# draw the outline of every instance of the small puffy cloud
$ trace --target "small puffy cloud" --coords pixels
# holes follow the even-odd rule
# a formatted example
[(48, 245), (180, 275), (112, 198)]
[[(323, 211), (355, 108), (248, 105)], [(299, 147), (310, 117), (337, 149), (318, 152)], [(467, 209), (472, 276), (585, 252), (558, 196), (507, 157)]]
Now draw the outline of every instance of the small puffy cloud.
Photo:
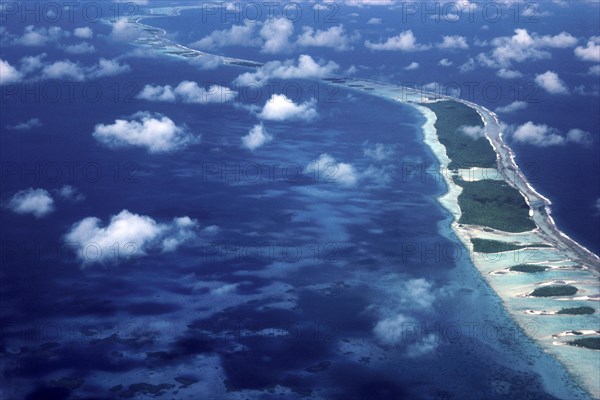
[(599, 96), (600, 94), (600, 88), (597, 84), (593, 86), (588, 89), (585, 85), (579, 85), (574, 87), (573, 92), (573, 93), (584, 96)]
[(531, 144), (536, 146), (545, 147), (555, 145), (561, 145), (565, 143), (565, 138), (558, 134), (556, 130), (544, 124), (535, 124), (529, 121), (518, 127), (514, 132), (512, 136), (514, 140), (523, 143)]
[(470, 58), (458, 68), (461, 73), (466, 73), (471, 71), (475, 69), (475, 60), (472, 58)]
[(441, 66), (448, 67), (452, 65), (454, 63), (446, 58), (443, 59), (442, 59), (437, 63)]
[(73, 54), (85, 54), (92, 53), (96, 51), (95, 47), (86, 42), (83, 42), (78, 44), (66, 46), (64, 49), (66, 53)]
[(190, 64), (197, 66), (203, 70), (210, 70), (215, 69), (223, 64), (223, 58), (219, 56), (210, 54), (203, 54), (202, 56), (189, 60)]
[(436, 333), (430, 333), (415, 343), (411, 344), (407, 348), (407, 355), (412, 358), (416, 358), (424, 356), (433, 353), (438, 347), (440, 343), (440, 339)]
[(585, 47), (581, 46), (576, 47), (574, 51), (576, 56), (581, 60), (586, 61), (596, 62), (600, 62), (600, 36), (597, 36), (590, 38)]
[(265, 104), (261, 112), (258, 114), (259, 118), (266, 120), (279, 121), (286, 121), (290, 120), (295, 121), (309, 121), (315, 119), (318, 115), (315, 107), (317, 103), (315, 99), (299, 104), (294, 103), (291, 99), (282, 94), (273, 94), (269, 100)]
[(365, 182), (365, 188), (383, 188), (388, 187), (393, 180), (396, 169), (395, 165), (386, 165), (379, 167), (371, 165), (369, 167), (360, 173), (359, 178)]
[[(183, 243), (194, 238), (198, 222), (187, 217), (176, 218), (170, 223), (159, 223), (151, 217), (132, 213), (127, 210), (123, 210), (118, 214), (111, 217), (109, 222), (106, 226), (102, 226), (102, 221), (95, 217), (88, 217), (74, 224), (64, 238), (65, 242), (77, 250), (85, 248), (86, 252), (77, 251), (77, 255), (83, 264), (102, 263), (110, 262), (117, 263), (124, 260), (145, 255), (148, 251), (155, 250), (166, 252), (174, 251)], [(115, 255), (115, 246), (120, 250)]]
[(378, 341), (385, 345), (390, 346), (396, 345), (403, 342), (405, 339), (405, 335), (414, 331), (414, 320), (399, 313), (398, 315), (379, 320), (373, 329), (373, 332)]
[(305, 171), (308, 174), (314, 174), (317, 178), (316, 180), (321, 181), (326, 179), (328, 184), (333, 182), (345, 187), (353, 187), (358, 181), (358, 175), (352, 164), (344, 163), (338, 163), (330, 154), (325, 153), (320, 155), (318, 159), (313, 161), (306, 166)]
[(526, 102), (522, 101), (515, 101), (505, 106), (498, 107), (495, 111), (499, 113), (510, 113), (521, 110), (526, 109), (528, 104)]
[(189, 133), (186, 128), (178, 126), (168, 117), (160, 114), (153, 114), (149, 112), (138, 112), (132, 116), (130, 120), (122, 119), (118, 119), (112, 124), (97, 124), (94, 129), (93, 136), (100, 142), (110, 147), (141, 147), (146, 149), (151, 153), (161, 153), (174, 151), (182, 148), (196, 141), (196, 138)]
[(80, 65), (69, 60), (64, 60), (60, 61), (57, 61), (44, 67), (42, 71), (42, 75), (43, 79), (70, 80), (77, 81), (81, 81), (85, 80), (86, 76), (84, 70)]
[(304, 27), (303, 32), (297, 39), (296, 44), (301, 47), (326, 47), (334, 49), (338, 51), (350, 50), (353, 48), (352, 43), (356, 42), (361, 36), (356, 32), (351, 35), (347, 35), (342, 25), (338, 26), (334, 26), (326, 30), (316, 30), (311, 27)]
[(255, 37), (255, 34), (257, 23), (252, 21), (246, 20), (243, 25), (233, 25), (231, 28), (223, 30), (215, 30), (209, 35), (191, 44), (191, 46), (207, 50), (229, 46), (242, 46), (257, 47), (261, 45), (262, 41), (259, 37)]
[(421, 278), (411, 279), (400, 284), (398, 290), (402, 296), (400, 300), (400, 305), (408, 309), (417, 309), (428, 310), (432, 309), (433, 305), (436, 300), (436, 292), (434, 291), (433, 284), (425, 279)]
[(78, 27), (80, 28), (75, 28), (73, 32), (74, 36), (79, 38), (82, 39), (89, 39), (93, 37), (93, 32), (91, 28), (87, 27)]
[(263, 84), (271, 79), (309, 79), (322, 78), (332, 74), (339, 69), (338, 65), (331, 61), (327, 62), (321, 61), (317, 62), (310, 55), (300, 55), (296, 64), (293, 60), (288, 60), (283, 62), (279, 61), (272, 61), (267, 63), (261, 67), (257, 68), (255, 72), (248, 72), (241, 75), (236, 78), (235, 82), (242, 85), (255, 84)]
[(418, 44), (416, 38), (411, 30), (406, 30), (395, 36), (389, 38), (382, 42), (375, 43), (368, 40), (364, 43), (365, 47), (372, 50), (381, 51), (404, 51), (409, 52), (429, 49), (430, 46), (426, 45)]
[(49, 214), (54, 211), (54, 201), (49, 192), (44, 189), (38, 189), (31, 188), (20, 191), (13, 195), (11, 199), (4, 206), (16, 214), (31, 214), (37, 218), (41, 218)]
[(496, 75), (501, 78), (506, 79), (513, 79), (522, 77), (524, 75), (518, 71), (513, 70), (505, 68), (502, 68), (497, 71)]
[(185, 103), (194, 104), (223, 103), (234, 99), (238, 93), (228, 88), (218, 85), (212, 85), (208, 88), (200, 87), (196, 82), (188, 81), (181, 81), (174, 89), (171, 85), (159, 86), (146, 85), (136, 97), (144, 100), (158, 102), (174, 102), (179, 101)]
[(456, 87), (450, 85), (446, 86), (437, 82), (430, 82), (422, 85), (422, 89), (426, 91), (432, 92), (437, 94), (441, 94), (454, 97), (458, 97), (460, 94), (460, 89)]
[(129, 65), (120, 63), (116, 60), (109, 60), (101, 57), (98, 63), (89, 67), (85, 67), (69, 60), (61, 60), (44, 66), (42, 70), (42, 79), (49, 79), (83, 81), (87, 79), (101, 78), (116, 75), (130, 71)]
[(584, 145), (590, 145), (593, 141), (593, 137), (589, 132), (576, 128), (569, 130), (565, 136), (561, 135), (559, 131), (544, 124), (535, 124), (529, 120), (528, 122), (516, 128), (512, 135), (513, 139), (519, 142), (533, 145), (541, 147), (545, 147), (559, 145), (563, 145), (570, 143)]
[(0, 59), (0, 85), (8, 84), (13, 83), (19, 82), (23, 76), (21, 72), (5, 60)]
[(252, 151), (260, 147), (269, 142), (273, 139), (271, 135), (267, 132), (262, 123), (254, 126), (249, 132), (249, 133), (241, 138), (242, 143), (242, 147)]
[(525, 29), (515, 29), (513, 36), (507, 37), (508, 36), (495, 38), (490, 42), (494, 49), (489, 53), (480, 53), (477, 58), (481, 64), (489, 67), (500, 68), (508, 68), (512, 63), (537, 60), (546, 59), (551, 57), (551, 53), (546, 50), (549, 48), (565, 48), (577, 45), (577, 39), (565, 31), (553, 36), (550, 35), (540, 36), (535, 33), (531, 34)]
[(74, 187), (71, 185), (65, 185), (56, 190), (56, 194), (61, 198), (68, 201), (75, 202), (80, 202), (85, 200), (85, 196), (81, 193)]
[(564, 82), (559, 78), (558, 74), (552, 71), (546, 71), (545, 73), (536, 75), (535, 81), (540, 87), (546, 91), (551, 94), (567, 94), (568, 90)]
[(377, 161), (383, 161), (391, 158), (394, 154), (394, 149), (381, 143), (378, 143), (373, 146), (368, 146), (364, 149), (363, 153), (365, 156)]
[(367, 24), (372, 25), (378, 25), (382, 24), (382, 19), (380, 18), (372, 17), (374, 18), (370, 18), (367, 22)]
[(29, 130), (40, 127), (43, 125), (40, 119), (38, 118), (32, 118), (28, 120), (27, 121), (16, 124), (17, 125), (7, 127), (8, 129), (15, 130), (24, 131)]
[(20, 61), (21, 67), (20, 65), (20, 70), (22, 74), (28, 74), (34, 71), (41, 69), (45, 66), (44, 60), (48, 54), (42, 53), (36, 56), (29, 56), (23, 57)]
[(588, 73), (590, 75), (600, 76), (600, 65), (596, 65), (589, 68)]
[(98, 64), (89, 70), (89, 75), (94, 78), (113, 76), (128, 72), (132, 69), (126, 64), (121, 64), (115, 59), (111, 60), (103, 58), (100, 58)]
[(578, 41), (575, 37), (568, 33), (564, 31), (554, 36), (549, 35), (545, 35), (540, 37), (534, 35), (535, 45), (540, 47), (559, 48), (566, 48), (571, 47), (576, 45)]
[(408, 70), (415, 70), (419, 68), (420, 67), (419, 63), (415, 62), (411, 62), (411, 63), (403, 69)]
[(485, 137), (485, 128), (482, 126), (461, 126), (458, 130), (458, 131), (467, 136), (475, 140), (480, 138)]
[(465, 37), (463, 36), (454, 35), (450, 36), (444, 36), (442, 42), (436, 44), (435, 46), (440, 49), (468, 49), (469, 46)]
[(289, 53), (293, 48), (293, 44), (289, 41), (294, 32), (294, 27), (292, 22), (286, 18), (273, 18), (264, 23), (260, 30), (260, 35), (264, 40), (261, 50), (261, 52), (269, 54)]
[(138, 99), (156, 102), (176, 102), (176, 97), (171, 85), (159, 86), (145, 85), (141, 92), (139, 92), (136, 96)]
[(112, 40), (126, 42), (131, 42), (142, 36), (142, 32), (137, 29), (133, 23), (129, 22), (125, 17), (116, 21), (112, 25), (112, 30), (110, 36)]
[(48, 28), (42, 27), (36, 27), (32, 25), (29, 25), (25, 27), (23, 35), (15, 39), (15, 43), (20, 45), (32, 47), (44, 46), (51, 42), (55, 42), (64, 37), (70, 36), (69, 32), (63, 30), (59, 27), (56, 26)]
[(588, 145), (592, 143), (593, 141), (591, 133), (580, 129), (575, 128), (568, 131), (565, 139), (569, 142), (579, 144)]
[(236, 291), (240, 284), (236, 283), (232, 283), (234, 284), (225, 284), (211, 290), (211, 293), (217, 295), (226, 295)]
[(229, 46), (261, 47), (261, 52), (272, 54), (289, 53), (296, 47), (327, 47), (340, 51), (352, 49), (352, 44), (361, 37), (357, 31), (350, 35), (346, 33), (343, 25), (333, 26), (326, 30), (317, 30), (308, 26), (303, 27), (303, 32), (297, 37), (296, 41), (291, 41), (294, 33), (294, 25), (288, 18), (271, 18), (264, 22), (259, 22), (246, 20), (243, 25), (234, 25), (227, 29), (214, 31), (209, 35), (193, 43), (192, 46), (207, 50)]

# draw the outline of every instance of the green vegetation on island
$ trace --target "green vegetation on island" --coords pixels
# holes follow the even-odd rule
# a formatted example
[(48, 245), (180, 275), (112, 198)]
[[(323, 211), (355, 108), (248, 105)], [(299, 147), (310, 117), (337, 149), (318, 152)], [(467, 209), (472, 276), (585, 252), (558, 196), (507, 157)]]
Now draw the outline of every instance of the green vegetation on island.
[(454, 182), (464, 189), (457, 199), (462, 213), (459, 223), (480, 225), (507, 232), (524, 232), (536, 228), (535, 224), (529, 215), (529, 207), (518, 190), (512, 187), (503, 181), (493, 180), (484, 180), (472, 182), (465, 181), (458, 177), (454, 177)]
[(519, 245), (511, 243), (493, 240), (476, 238), (472, 238), (471, 242), (473, 245), (473, 251), (481, 253), (496, 253), (517, 250), (525, 248), (536, 247), (551, 247), (550, 245), (542, 243), (536, 243), (524, 245)]
[(536, 297), (541, 297), (564, 296), (570, 296), (575, 294), (579, 291), (576, 287), (569, 285), (552, 285), (548, 286), (544, 286), (536, 288), (530, 295)]
[(522, 264), (518, 264), (520, 265), (513, 266), (508, 269), (511, 271), (513, 271), (527, 273), (534, 273), (543, 272), (547, 270), (547, 267), (539, 266), (540, 265)]
[(461, 127), (465, 126), (472, 127), (484, 127), (481, 117), (476, 110), (464, 104), (454, 101), (442, 101), (434, 103), (426, 103), (422, 105), (432, 110), (436, 115), (437, 119), (435, 125), (440, 143), (445, 146), (447, 155), (451, 160), (448, 166), (449, 170), (466, 169), (475, 167), (488, 168), (492, 168), (496, 167), (496, 154), (491, 145), (486, 138), (480, 135), (470, 136), (461, 131)]
[(503, 242), (492, 240), (476, 238), (472, 238), (471, 242), (473, 245), (473, 251), (483, 253), (495, 253), (516, 250), (524, 248), (525, 246), (517, 245), (510, 243)]
[(582, 338), (567, 342), (569, 345), (579, 347), (596, 350), (600, 350), (600, 337), (589, 337), (585, 338)]
[(586, 315), (593, 314), (595, 313), (595, 309), (591, 307), (587, 306), (581, 306), (583, 307), (564, 308), (558, 311), (557, 310), (557, 314), (564, 315)]

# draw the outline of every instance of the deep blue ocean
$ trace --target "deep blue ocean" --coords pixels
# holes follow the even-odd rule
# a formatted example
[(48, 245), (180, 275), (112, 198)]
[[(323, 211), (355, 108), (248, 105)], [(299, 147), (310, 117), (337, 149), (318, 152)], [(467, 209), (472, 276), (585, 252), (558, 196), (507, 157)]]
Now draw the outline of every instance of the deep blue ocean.
[[(16, 214), (0, 207), (2, 247), (0, 333), (1, 399), (126, 399), (134, 384), (155, 384), (157, 398), (228, 399), (322, 398), (327, 399), (552, 399), (551, 386), (562, 386), (563, 368), (534, 344), (510, 318), (449, 230), (450, 216), (434, 199), (447, 190), (439, 177), (424, 177), (414, 169), (436, 169), (436, 159), (423, 142), (421, 128), (424, 118), (411, 108), (356, 92), (337, 91), (311, 80), (293, 81), (301, 89), (295, 102), (315, 100), (319, 116), (311, 122), (264, 122), (274, 140), (252, 152), (240, 148), (240, 139), (259, 121), (252, 110), (271, 97), (267, 89), (225, 104), (182, 104), (146, 102), (133, 97), (147, 84), (174, 85), (184, 80), (229, 86), (246, 68), (228, 66), (206, 71), (171, 56), (131, 56), (132, 45), (107, 41), (110, 26), (94, 23), (96, 53), (76, 56), (83, 65), (93, 64), (100, 56), (128, 63), (131, 72), (94, 80), (95, 87), (75, 82), (47, 80), (2, 88), (2, 117), (0, 141), (2, 201), (24, 188), (43, 188), (52, 193), (64, 185), (74, 186), (86, 199), (77, 203), (56, 199), (56, 211), (41, 219)], [(532, 184), (553, 202), (553, 214), (560, 229), (596, 253), (600, 252), (599, 218), (594, 206), (600, 195), (598, 96), (571, 96), (557, 100), (538, 92), (539, 100), (520, 113), (501, 118), (510, 125), (532, 120), (564, 131), (578, 127), (596, 136), (591, 148), (572, 145), (554, 148), (511, 145)], [(165, 223), (183, 215), (199, 221), (198, 234), (172, 253), (151, 250), (142, 256), (83, 266), (62, 239), (76, 221), (93, 216), (105, 223), (124, 209)], [(310, 49), (312, 56), (333, 60), (345, 69), (355, 64), (358, 76), (394, 82), (494, 81), (507, 93), (510, 85), (480, 68), (466, 75), (444, 74), (431, 54), (372, 53), (358, 45), (352, 53)], [(110, 149), (91, 136), (97, 123), (107, 124), (141, 111), (161, 112), (196, 135), (197, 142), (172, 154), (149, 154), (145, 149)], [(147, 23), (167, 29), (179, 43), (188, 44), (225, 25), (218, 20), (200, 23), (195, 10), (176, 18), (156, 19)], [(361, 175), (360, 184), (349, 188), (304, 169), (325, 152), (341, 163), (350, 163)], [(353, 19), (383, 18), (391, 28), (401, 24), (380, 8), (342, 8), (337, 18), (350, 30)], [(581, 72), (562, 66), (560, 57), (543, 61), (572, 86), (588, 82)], [(231, 47), (221, 54), (263, 62), (297, 56), (260, 54), (256, 49)], [(582, 20), (560, 15), (565, 30), (584, 36), (596, 21), (591, 13)], [(449, 27), (408, 22), (421, 42), (432, 42)], [(33, 53), (31, 47), (2, 46), (2, 57), (14, 64)], [(23, 133), (6, 128), (35, 117), (42, 121), (43, 127)], [(512, 93), (495, 102), (480, 98), (472, 99), (491, 108), (513, 102)], [(472, 37), (475, 26), (466, 22), (452, 27), (452, 32)], [(550, 20), (530, 27), (541, 34), (557, 32)], [(511, 34), (515, 23), (494, 24), (494, 35)], [(46, 46), (47, 60), (66, 58), (62, 50)], [(366, 154), (379, 144), (389, 151), (378, 160)], [(398, 71), (414, 59), (422, 65), (417, 71)], [(6, 22), (8, 31), (22, 32), (22, 24)], [(86, 21), (62, 22), (70, 31)]]
[[(527, 102), (527, 109), (514, 113), (500, 113), (501, 121), (514, 127), (529, 121), (553, 127), (563, 134), (576, 127), (592, 134), (593, 142), (588, 145), (571, 144), (539, 148), (507, 139), (517, 156), (517, 161), (533, 186), (553, 203), (552, 214), (560, 229), (598, 255), (600, 251), (600, 213), (596, 204), (600, 196), (600, 119), (595, 116), (600, 108), (599, 96), (600, 78), (585, 73), (591, 64), (582, 63), (574, 67), (571, 61), (572, 47), (553, 49), (553, 57), (514, 64), (511, 68), (524, 74), (518, 79), (502, 79), (495, 75), (493, 69), (479, 67), (464, 73), (455, 69), (484, 49), (478, 44), (499, 36), (512, 36), (516, 29), (525, 29), (540, 36), (567, 32), (585, 42), (590, 31), (598, 33), (599, 6), (586, 1), (587, 12), (583, 13), (576, 7), (563, 7), (546, 2), (530, 3), (536, 7), (525, 10), (526, 4), (509, 6), (491, 2), (491, 6), (471, 12), (464, 8), (460, 17), (452, 17), (452, 7), (443, 8), (443, 2), (428, 7), (418, 2), (408, 2), (405, 8), (372, 7), (365, 9), (349, 7), (329, 8), (318, 13), (307, 6), (302, 7), (299, 16), (290, 6), (288, 14), (297, 28), (307, 25), (324, 30), (341, 23), (349, 34), (357, 27), (362, 38), (347, 52), (315, 47), (307, 50), (312, 56), (334, 61), (340, 65), (340, 75), (353, 65), (357, 68), (355, 76), (403, 85), (423, 87), (433, 82), (438, 83), (436, 91), (443, 94), (457, 94), (462, 98), (481, 104), (492, 110), (516, 101)], [(208, 6), (203, 9), (184, 11), (181, 18), (153, 19), (152, 24), (174, 33), (178, 42), (189, 45), (215, 31), (241, 23), (235, 18), (246, 17), (254, 19), (253, 6), (243, 6), (230, 14), (217, 12)], [(462, 51), (377, 52), (366, 49), (362, 44), (366, 38), (374, 42), (396, 31), (412, 30), (419, 43), (425, 45), (438, 42), (441, 35), (463, 35), (471, 39), (469, 55)], [(535, 84), (533, 77), (542, 70), (555, 70), (571, 90), (571, 94), (558, 96), (547, 93)], [(230, 46), (214, 51), (225, 56), (267, 62), (274, 59), (272, 55), (260, 53), (253, 47)], [(440, 58), (446, 58), (455, 65), (452, 69), (438, 65)], [(303, 51), (297, 50), (286, 55), (279, 55), (276, 59), (288, 59)], [(419, 62), (420, 68), (408, 71), (403, 69), (412, 62)], [(381, 18), (382, 25), (366, 24), (371, 18)], [(274, 6), (272, 13), (276, 17), (284, 14), (284, 10)], [(585, 94), (577, 94), (573, 88), (582, 86)], [(189, 29), (181, 30), (180, 26), (188, 24)]]

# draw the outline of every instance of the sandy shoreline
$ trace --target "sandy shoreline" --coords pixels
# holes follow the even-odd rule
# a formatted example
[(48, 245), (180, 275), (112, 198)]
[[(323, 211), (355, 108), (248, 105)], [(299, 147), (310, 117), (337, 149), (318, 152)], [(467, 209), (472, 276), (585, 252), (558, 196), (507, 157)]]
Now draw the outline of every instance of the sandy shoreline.
[[(494, 122), (499, 126), (495, 115), (479, 106), (474, 107), (469, 102), (463, 102), (478, 112), (484, 122), (486, 130), (486, 137), (496, 152), (498, 159), (499, 171), (507, 182), (520, 191), (530, 207), (530, 214), (536, 223), (537, 228), (529, 232), (511, 233), (492, 230), (486, 227), (460, 224), (458, 222), (462, 214), (457, 199), (463, 189), (453, 181), (450, 174), (444, 173), (450, 161), (446, 153), (445, 147), (439, 142), (434, 124), (437, 118), (434, 112), (423, 106), (410, 102), (426, 119), (423, 129), (425, 142), (430, 148), (440, 163), (440, 171), (446, 183), (448, 191), (437, 199), (441, 205), (453, 214), (452, 228), (459, 239), (468, 250), (474, 264), (486, 280), (502, 300), (508, 312), (520, 326), (527, 326), (535, 317), (544, 316), (554, 319), (549, 329), (545, 330), (544, 335), (529, 335), (547, 351), (555, 355), (580, 384), (595, 398), (600, 398), (600, 380), (597, 375), (600, 365), (586, 360), (574, 361), (572, 346), (565, 346), (566, 341), (556, 341), (557, 337), (566, 338), (567, 335), (556, 336), (556, 332), (570, 332), (573, 328), (573, 318), (562, 318), (556, 315), (559, 307), (552, 304), (559, 301), (578, 300), (588, 302), (593, 298), (583, 296), (573, 298), (539, 299), (533, 298), (532, 303), (540, 303), (558, 308), (554, 311), (523, 309), (529, 297), (523, 295), (528, 289), (549, 284), (540, 282), (523, 287), (522, 276), (535, 274), (522, 274), (518, 272), (498, 273), (498, 267), (506, 268), (520, 263), (514, 258), (514, 252), (492, 253), (496, 258), (486, 254), (474, 253), (471, 238), (484, 238), (518, 244), (545, 243), (553, 246), (549, 248), (542, 248), (533, 264), (554, 267), (551, 269), (567, 276), (573, 274), (573, 267), (580, 263), (583, 268), (576, 271), (585, 275), (560, 281), (577, 286), (581, 291), (597, 282), (598, 263), (596, 262), (597, 256), (575, 242), (556, 228), (549, 212), (550, 201), (538, 193), (531, 187), (514, 162), (514, 154), (502, 141), (500, 131), (497, 137), (487, 135), (491, 123), (480, 110), (486, 111), (494, 117)], [(512, 169), (521, 180), (522, 185), (516, 184), (510, 180), (502, 166), (505, 155), (496, 150), (498, 145), (506, 149)], [(599, 358), (595, 350), (577, 349), (586, 352), (578, 354)], [(540, 198), (544, 203), (544, 212), (534, 208), (535, 203)], [(507, 283), (506, 275), (512, 275), (514, 283)], [(597, 319), (599, 308), (595, 305), (596, 313), (593, 318)], [(523, 193), (522, 186), (527, 187), (528, 193)], [(585, 325), (589, 324), (590, 318), (586, 318)], [(535, 320), (540, 325), (546, 321)], [(583, 329), (584, 332), (594, 332), (589, 329)]]
[[(452, 229), (468, 251), (475, 266), (504, 303), (505, 308), (523, 330), (546, 351), (553, 354), (593, 397), (600, 398), (600, 358), (598, 352), (565, 345), (565, 341), (557, 341), (556, 333), (576, 330), (585, 330), (598, 325), (600, 302), (594, 301), (600, 293), (597, 285), (600, 268), (600, 258), (559, 230), (551, 216), (551, 202), (532, 187), (515, 162), (515, 153), (504, 143), (498, 118), (494, 113), (476, 104), (459, 99), (443, 98), (433, 93), (362, 79), (347, 79), (340, 77), (324, 81), (328, 84), (408, 104), (417, 109), (426, 119), (423, 129), (425, 141), (437, 158), (448, 189), (437, 201), (453, 215)], [(530, 215), (538, 228), (528, 232), (514, 233), (502, 232), (481, 226), (458, 224), (462, 213), (457, 200), (463, 189), (453, 181), (447, 169), (450, 160), (443, 145), (439, 142), (435, 126), (436, 116), (434, 112), (420, 104), (438, 100), (458, 101), (476, 110), (484, 123), (486, 137), (496, 153), (498, 164), (497, 170), (502, 179), (519, 191), (530, 207)], [(568, 268), (554, 268), (543, 274), (551, 274), (552, 279), (573, 282), (582, 292), (562, 304), (583, 302), (594, 307), (597, 312), (591, 316), (576, 316), (579, 318), (557, 317), (554, 312), (561, 307), (559, 300), (550, 298), (530, 298), (522, 295), (529, 292), (540, 283), (540, 278), (534, 274), (519, 273), (499, 274), (492, 272), (521, 263), (515, 260), (514, 252), (506, 252), (513, 256), (493, 259), (480, 253), (474, 253), (471, 238), (484, 238), (518, 244), (545, 243), (553, 247), (541, 250), (535, 263)], [(166, 55), (189, 58), (198, 58), (209, 54), (174, 43), (158, 34), (151, 34), (151, 40), (140, 44)], [(261, 65), (252, 61), (221, 57), (224, 64), (236, 64), (250, 67)], [(153, 28), (140, 22), (153, 15), (144, 15), (134, 22), (138, 29)], [(533, 333), (525, 327), (532, 323), (539, 324), (539, 330)], [(477, 170), (464, 170), (460, 173), (475, 176), (483, 172)], [(168, 10), (164, 8), (160, 11), (170, 11), (178, 14), (180, 9)], [(569, 268), (577, 265), (584, 267), (576, 270)], [(556, 382), (547, 382), (548, 386), (556, 385)]]

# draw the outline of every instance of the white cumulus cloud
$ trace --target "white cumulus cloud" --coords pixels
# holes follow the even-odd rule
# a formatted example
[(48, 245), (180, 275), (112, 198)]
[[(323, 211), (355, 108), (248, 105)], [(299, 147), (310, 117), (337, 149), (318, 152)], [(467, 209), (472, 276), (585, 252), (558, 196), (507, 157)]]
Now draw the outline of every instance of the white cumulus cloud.
[(58, 196), (65, 200), (73, 202), (80, 202), (85, 200), (85, 196), (81, 192), (71, 185), (64, 185), (54, 192), (59, 195)]
[(419, 63), (415, 62), (411, 62), (411, 63), (403, 69), (408, 70), (415, 70), (419, 68), (420, 67)]
[(228, 88), (218, 85), (212, 85), (207, 88), (199, 86), (196, 82), (190, 81), (181, 81), (174, 89), (171, 85), (159, 86), (146, 85), (136, 97), (144, 100), (158, 102), (174, 102), (179, 101), (185, 103), (194, 104), (223, 103), (234, 99), (238, 93)]
[(565, 143), (565, 138), (558, 134), (556, 130), (544, 124), (535, 124), (530, 121), (516, 128), (513, 134), (513, 139), (519, 142), (526, 143), (542, 147), (545, 147), (555, 145), (560, 145)]
[(405, 340), (405, 335), (413, 331), (407, 331), (407, 329), (414, 327), (414, 322), (412, 319), (401, 314), (395, 315), (397, 316), (388, 317), (377, 322), (373, 330), (376, 338), (382, 343), (389, 346), (397, 345)]
[(316, 101), (315, 99), (299, 104), (297, 104), (286, 96), (282, 94), (273, 94), (269, 100), (265, 104), (261, 112), (258, 114), (259, 118), (266, 120), (281, 121), (293, 120), (294, 121), (309, 121), (315, 119), (318, 115), (316, 108)]
[(522, 101), (515, 101), (505, 106), (498, 107), (495, 111), (498, 113), (510, 113), (521, 110), (526, 109), (528, 104), (526, 102)]
[(359, 178), (357, 172), (352, 164), (337, 162), (331, 155), (324, 153), (319, 156), (319, 158), (309, 163), (305, 169), (305, 173), (315, 176), (315, 181), (327, 183), (336, 183), (342, 186), (347, 187), (355, 186)]
[(147, 149), (148, 152), (153, 153), (171, 152), (182, 148), (196, 141), (196, 138), (189, 133), (185, 127), (177, 126), (169, 117), (159, 114), (155, 114), (148, 112), (138, 112), (132, 116), (130, 120), (122, 119), (118, 119), (112, 124), (97, 124), (94, 129), (93, 136), (100, 142), (110, 147), (141, 147)]
[(37, 218), (41, 218), (49, 214), (54, 211), (54, 200), (48, 191), (44, 189), (39, 189), (30, 188), (18, 192), (12, 196), (10, 200), (5, 205), (5, 207), (18, 214), (31, 214)]
[(215, 30), (209, 35), (191, 44), (191, 46), (207, 50), (229, 46), (244, 46), (257, 47), (262, 45), (262, 41), (261, 38), (255, 36), (256, 32), (257, 23), (252, 21), (246, 20), (243, 25), (233, 25), (231, 28), (222, 30)]
[(75, 249), (78, 257), (83, 264), (102, 263), (110, 262), (115, 263), (136, 257), (144, 256), (150, 250), (159, 250), (165, 252), (175, 251), (180, 245), (196, 236), (197, 221), (184, 217), (175, 218), (169, 223), (160, 223), (150, 217), (133, 213), (127, 210), (122, 210), (119, 214), (113, 215), (107, 225), (102, 226), (102, 221), (95, 217), (88, 217), (74, 224), (64, 237), (64, 241)]
[(69, 32), (65, 31), (59, 27), (55, 26), (49, 28), (41, 27), (36, 27), (32, 25), (29, 25), (25, 27), (23, 35), (13, 40), (17, 44), (32, 47), (44, 46), (51, 42), (55, 42), (61, 39), (61, 38), (70, 36)]
[(377, 161), (383, 161), (391, 158), (394, 154), (394, 149), (381, 143), (377, 143), (373, 146), (368, 146), (364, 148), (363, 153), (365, 156), (373, 159)]
[(592, 144), (593, 140), (591, 133), (577, 128), (573, 128), (575, 129), (571, 129), (567, 132), (566, 139), (568, 142), (586, 145)]
[(513, 70), (505, 68), (502, 68), (497, 71), (496, 75), (501, 78), (506, 79), (514, 79), (519, 78), (523, 76), (523, 74), (518, 71)]
[(271, 135), (267, 132), (263, 124), (262, 123), (254, 126), (249, 132), (249, 133), (241, 138), (242, 143), (242, 147), (252, 151), (260, 147), (269, 142), (273, 139)]
[(79, 28), (75, 28), (73, 32), (74, 36), (75, 36), (81, 39), (89, 39), (93, 37), (93, 32), (91, 28), (87, 27), (77, 27)]
[(263, 84), (271, 79), (309, 79), (322, 78), (330, 75), (340, 68), (335, 62), (315, 61), (310, 55), (300, 55), (297, 62), (293, 60), (279, 61), (271, 61), (260, 67), (254, 72), (248, 72), (241, 75), (236, 78), (235, 82), (242, 85), (257, 84)]
[(6, 128), (13, 130), (25, 131), (40, 127), (43, 125), (40, 119), (38, 118), (32, 118), (28, 120), (27, 121), (21, 122), (13, 126), (9, 126)]
[(273, 18), (273, 19), (266, 21), (260, 29), (260, 35), (264, 40), (261, 50), (261, 52), (269, 54), (288, 53), (293, 50), (293, 44), (289, 41), (294, 32), (294, 25), (288, 18)]
[(569, 92), (565, 83), (559, 78), (558, 74), (552, 71), (547, 71), (541, 74), (537, 74), (535, 78), (535, 82), (544, 90), (551, 94), (566, 94)]
[(8, 84), (13, 83), (19, 82), (23, 76), (21, 72), (16, 68), (6, 61), (1, 59), (0, 60), (0, 85)]
[(96, 51), (95, 47), (86, 42), (81, 42), (81, 43), (73, 45), (69, 45), (64, 48), (65, 52), (71, 54), (85, 54), (92, 53)]
[(449, 36), (443, 36), (442, 42), (436, 44), (436, 47), (440, 49), (468, 49), (469, 46), (465, 37), (457, 35), (453, 35)]
[(491, 42), (493, 49), (490, 53), (480, 53), (477, 58), (481, 64), (489, 67), (500, 68), (507, 68), (513, 63), (545, 59), (551, 58), (551, 53), (546, 49), (553, 48), (566, 48), (575, 46), (577, 43), (577, 39), (567, 32), (562, 32), (554, 36), (548, 35), (541, 36), (534, 33), (530, 34), (526, 29), (519, 28), (514, 31), (514, 35), (494, 38)]
[(483, 126), (461, 126), (458, 130), (465, 135), (466, 135), (475, 140), (480, 138), (485, 137), (485, 130)]
[(302, 47), (326, 47), (334, 49), (338, 51), (350, 50), (354, 47), (351, 45), (360, 38), (360, 34), (356, 32), (351, 35), (347, 35), (342, 25), (338, 25), (325, 30), (316, 30), (311, 27), (304, 27), (303, 32), (297, 39), (296, 44)]
[(415, 358), (424, 356), (434, 352), (438, 347), (440, 343), (440, 339), (436, 333), (430, 333), (416, 342), (412, 344), (407, 347), (407, 355), (412, 358)]
[(417, 43), (417, 40), (412, 31), (413, 30), (406, 30), (395, 36), (389, 37), (384, 41), (375, 43), (368, 40), (364, 43), (365, 47), (372, 50), (387, 51), (404, 51), (408, 52), (428, 49), (430, 46)]
[(443, 59), (442, 59), (437, 63), (441, 66), (448, 67), (452, 65), (454, 63), (446, 58)]
[(585, 47), (581, 46), (576, 47), (574, 51), (576, 56), (583, 61), (600, 62), (600, 36), (597, 36), (590, 38)]

